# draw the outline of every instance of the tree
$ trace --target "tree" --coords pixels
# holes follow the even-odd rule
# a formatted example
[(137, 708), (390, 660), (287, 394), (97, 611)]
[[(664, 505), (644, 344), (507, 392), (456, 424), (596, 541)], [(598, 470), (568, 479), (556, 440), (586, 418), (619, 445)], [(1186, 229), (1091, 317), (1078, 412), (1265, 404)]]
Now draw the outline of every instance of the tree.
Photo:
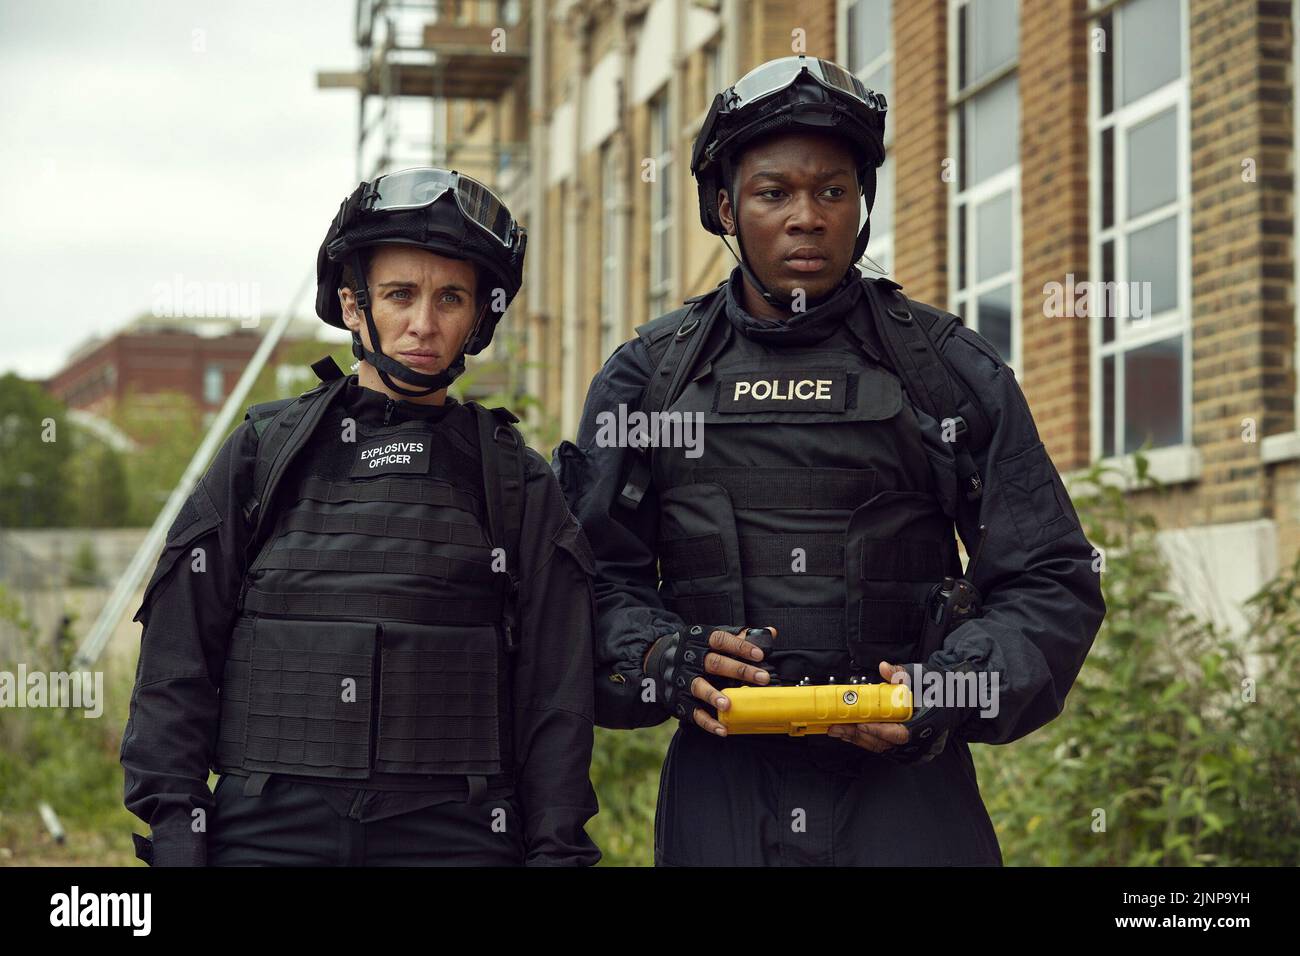
[(0, 525), (7, 527), (39, 527), (64, 525), (68, 521), (71, 496), (67, 475), (68, 463), (73, 450), (72, 432), (67, 423), (65, 408), (38, 384), (8, 373), (0, 377)]
[(204, 431), (198, 407), (189, 397), (181, 393), (165, 392), (138, 393), (132, 389), (112, 412), (113, 423), (137, 442), (137, 448), (123, 456), (126, 484), (130, 491), (129, 524), (136, 526), (150, 526), (199, 446)]

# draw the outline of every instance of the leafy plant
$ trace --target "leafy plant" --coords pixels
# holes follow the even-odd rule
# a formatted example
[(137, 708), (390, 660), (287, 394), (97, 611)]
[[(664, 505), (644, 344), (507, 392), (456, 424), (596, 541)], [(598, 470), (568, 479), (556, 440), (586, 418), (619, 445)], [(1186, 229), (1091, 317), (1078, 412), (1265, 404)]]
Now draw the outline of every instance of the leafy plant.
[[(1252, 626), (1243, 638), (1192, 615), (1168, 588), (1170, 570), (1156, 545), (1156, 523), (1118, 483), (1106, 480), (1115, 470), (1096, 464), (1074, 500), (1089, 539), (1098, 550), (1107, 617), (1061, 716), (1029, 737), (1005, 747), (972, 749), (1006, 862), (1013, 864), (1095, 866), (1295, 864), (1300, 860), (1300, 773), (1297, 651), (1300, 647), (1300, 614), (1295, 603), (1300, 560), (1250, 601)], [(1135, 490), (1158, 488), (1139, 452)]]

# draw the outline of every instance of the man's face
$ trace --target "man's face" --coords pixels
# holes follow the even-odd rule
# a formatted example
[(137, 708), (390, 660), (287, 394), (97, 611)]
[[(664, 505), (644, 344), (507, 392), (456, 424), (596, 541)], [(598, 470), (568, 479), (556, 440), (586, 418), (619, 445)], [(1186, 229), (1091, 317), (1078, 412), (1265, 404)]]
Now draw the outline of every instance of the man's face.
[(831, 291), (848, 271), (859, 226), (860, 201), (853, 154), (839, 137), (791, 131), (758, 141), (744, 151), (733, 183), (737, 196), (734, 202), (725, 188), (719, 191), (719, 215), (730, 236), (736, 233), (737, 212), (746, 263), (764, 285), (776, 295), (791, 298), (801, 288), (806, 299), (815, 299)]
[[(434, 374), (447, 368), (459, 354), (477, 319), (475, 295), (476, 273), (469, 261), (448, 258), (418, 247), (401, 245), (382, 245), (374, 248), (367, 273), (373, 316), (384, 353), (417, 373)], [(344, 322), (348, 329), (359, 333), (366, 348), (373, 351), (368, 327), (351, 289), (339, 289)]]

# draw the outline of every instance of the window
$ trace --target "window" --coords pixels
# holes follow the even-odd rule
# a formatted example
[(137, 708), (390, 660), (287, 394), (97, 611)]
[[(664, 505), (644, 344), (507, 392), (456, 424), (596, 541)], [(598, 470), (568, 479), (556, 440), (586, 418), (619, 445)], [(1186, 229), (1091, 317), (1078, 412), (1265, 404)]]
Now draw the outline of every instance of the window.
[[(844, 34), (845, 61), (852, 72), (871, 90), (885, 94), (886, 102), (892, 104), (892, 27), (891, 0), (843, 0), (840, 4)], [(892, 267), (894, 175), (892, 159), (889, 154), (893, 139), (891, 118), (887, 114), (885, 136), (886, 161), (877, 171), (876, 195), (871, 215), (871, 232), (865, 258), (878, 265), (881, 272), (888, 275)], [(864, 201), (861, 216), (868, 215)], [(874, 267), (864, 260), (868, 268)]]
[(649, 111), (650, 129), (650, 152), (653, 159), (654, 180), (651, 184), (649, 315), (652, 319), (667, 312), (672, 286), (672, 145), (670, 109), (666, 90), (651, 102)]
[(1019, 11), (1017, 0), (954, 0), (950, 3), (953, 72), (952, 82), (955, 163), (950, 234), (955, 238), (950, 249), (950, 298), (954, 310), (995, 347), (1008, 366), (1020, 367), (1020, 294), (1019, 94), (1017, 73)]
[(1148, 441), (1153, 448), (1185, 444), (1189, 434), (1190, 355), (1189, 261), (1188, 105), (1184, 0), (1130, 0), (1095, 19), (1090, 69), (1090, 131), (1092, 178), (1090, 274), (1101, 283), (1090, 298), (1094, 362), (1094, 445), (1103, 457), (1129, 454)]
[(603, 146), (601, 167), (602, 211), (601, 229), (602, 257), (600, 323), (600, 345), (602, 361), (606, 359), (621, 342), (622, 335), (621, 304), (618, 300), (622, 288), (621, 284), (618, 233), (619, 226), (618, 203), (618, 168), (612, 139)]
[(701, 112), (707, 112), (717, 94), (721, 92), (727, 85), (724, 81), (723, 76), (720, 42), (715, 42), (706, 46), (703, 51), (703, 82), (701, 92), (702, 99)]
[(222, 402), (224, 395), (224, 378), (221, 365), (210, 364), (205, 367), (203, 382), (203, 388), (204, 402), (208, 404), (216, 404)]

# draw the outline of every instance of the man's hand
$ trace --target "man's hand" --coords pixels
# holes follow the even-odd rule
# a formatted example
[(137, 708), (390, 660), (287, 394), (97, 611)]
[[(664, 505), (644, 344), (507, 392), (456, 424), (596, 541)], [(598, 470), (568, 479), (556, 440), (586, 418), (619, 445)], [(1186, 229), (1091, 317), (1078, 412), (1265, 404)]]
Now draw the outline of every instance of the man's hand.
[[(726, 710), (731, 703), (704, 674), (762, 686), (771, 682), (767, 671), (754, 665), (765, 657), (764, 646), (769, 647), (776, 634), (776, 628), (747, 629), (740, 627), (711, 629), (706, 640), (704, 627), (695, 626), (688, 629), (685, 635), (677, 633), (660, 638), (651, 648), (644, 661), (644, 672), (656, 682), (659, 702), (680, 719), (690, 718), (703, 730), (726, 737), (726, 728), (707, 710), (696, 705), (697, 700), (719, 710)], [(745, 631), (750, 640), (740, 637), (740, 631)]]
[[(843, 740), (875, 753), (883, 753), (899, 745), (906, 744), (910, 741), (910, 731), (905, 724), (894, 722), (871, 722), (855, 724), (839, 724), (830, 726), (827, 732), (829, 736)], [(910, 679), (903, 665), (895, 665), (882, 661), (879, 666), (881, 677), (890, 683), (902, 683), (910, 686)]]

